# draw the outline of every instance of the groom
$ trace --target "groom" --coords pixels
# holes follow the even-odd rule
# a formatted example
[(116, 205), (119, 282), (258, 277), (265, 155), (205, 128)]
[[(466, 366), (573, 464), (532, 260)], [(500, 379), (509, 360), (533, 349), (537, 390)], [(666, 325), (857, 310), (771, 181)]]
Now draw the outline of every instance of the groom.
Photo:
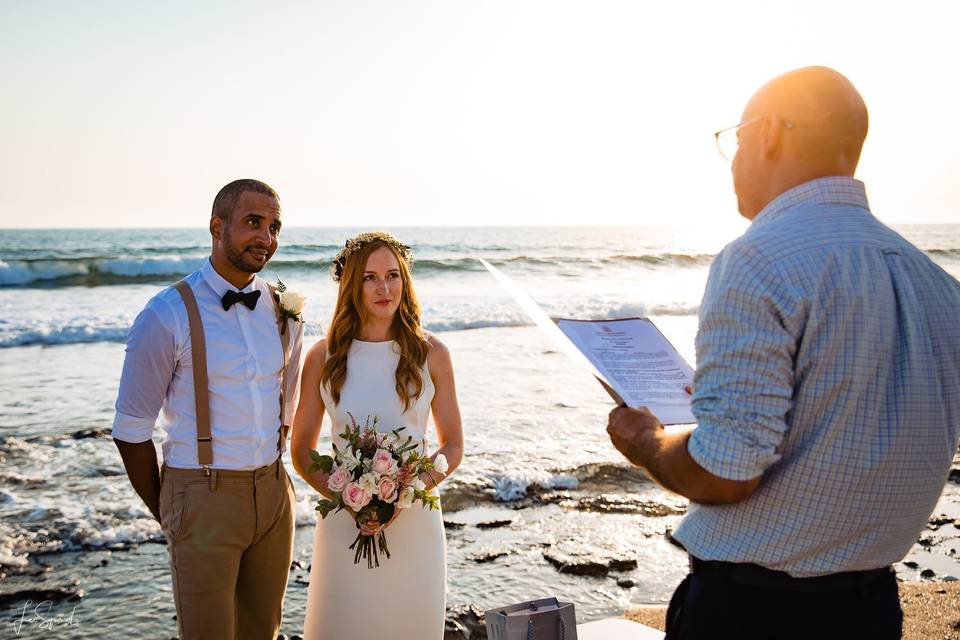
[[(199, 638), (243, 638), (273, 640), (278, 632), (292, 551), (295, 497), (280, 457), (298, 396), (302, 331), (297, 310), (282, 309), (273, 287), (257, 276), (277, 249), (282, 216), (276, 192), (263, 182), (248, 179), (234, 181), (222, 188), (215, 198), (209, 228), (212, 238), (212, 254), (200, 269), (153, 297), (136, 319), (129, 334), (112, 433), (132, 485), (160, 523), (168, 544), (180, 640)], [(157, 422), (164, 431), (162, 467), (158, 467), (152, 436)]]

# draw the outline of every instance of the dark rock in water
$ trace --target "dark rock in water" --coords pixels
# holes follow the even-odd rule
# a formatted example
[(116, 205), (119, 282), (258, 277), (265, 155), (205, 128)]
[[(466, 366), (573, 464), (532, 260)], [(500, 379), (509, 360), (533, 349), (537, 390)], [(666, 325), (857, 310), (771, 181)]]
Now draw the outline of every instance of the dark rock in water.
[(477, 527), (481, 529), (490, 529), (503, 527), (512, 524), (513, 520), (496, 520), (498, 521), (481, 522), (477, 523)]
[(499, 552), (493, 552), (483, 553), (468, 557), (467, 559), (477, 563), (488, 563), (505, 556), (509, 555), (509, 552), (505, 551), (501, 551)]
[(609, 561), (608, 566), (611, 571), (616, 571), (618, 572), (634, 570), (638, 567), (638, 563), (636, 559), (613, 559)]
[(62, 601), (75, 602), (83, 598), (85, 594), (83, 590), (78, 588), (55, 588), (51, 589), (30, 589), (6, 593), (0, 593), (0, 605), (16, 604), (28, 600), (39, 602), (49, 601), (56, 602)]
[(78, 431), (71, 434), (71, 437), (76, 440), (92, 438), (100, 438), (108, 436), (113, 433), (111, 429), (95, 428), (91, 428)]
[(474, 605), (461, 605), (448, 606), (446, 613), (446, 617), (443, 640), (486, 640), (486, 630), (483, 611)]
[(586, 576), (605, 576), (611, 571), (626, 571), (638, 568), (637, 560), (628, 558), (622, 559), (593, 556), (574, 556), (548, 552), (544, 552), (543, 557), (561, 573)]
[(309, 584), (309, 580), (305, 579), (300, 576), (299, 576), (294, 580), (294, 584), (302, 586), (308, 586)]
[(920, 572), (920, 577), (924, 579), (928, 579), (932, 578), (936, 575), (934, 571), (930, 569), (925, 569)]
[(443, 523), (445, 529), (461, 529), (466, 526), (462, 523), (445, 520), (444, 518)]
[(615, 494), (602, 494), (598, 496), (581, 498), (573, 508), (583, 511), (606, 513), (618, 513), (639, 514), (654, 517), (660, 517), (672, 515), (681, 515), (686, 512), (686, 507), (681, 505), (666, 504), (655, 501), (640, 500)]
[(951, 468), (948, 477), (948, 481), (960, 483), (960, 468)]
[(631, 588), (635, 586), (635, 581), (631, 579), (617, 579), (617, 585), (623, 588), (627, 589)]
[(286, 634), (282, 633), (278, 633), (278, 634), (275, 640), (288, 640), (288, 636)]
[(943, 514), (941, 514), (934, 517), (931, 517), (928, 523), (928, 528), (935, 530), (944, 525), (954, 523), (954, 519), (950, 517)]
[(913, 561), (904, 561), (903, 564), (905, 566), (914, 569), (918, 568), (918, 563)]
[(292, 636), (291, 636), (290, 640), (304, 640), (302, 635), (296, 634)]
[(290, 571), (299, 570), (299, 569), (303, 569), (303, 565), (299, 560), (295, 560), (291, 563), (290, 567)]

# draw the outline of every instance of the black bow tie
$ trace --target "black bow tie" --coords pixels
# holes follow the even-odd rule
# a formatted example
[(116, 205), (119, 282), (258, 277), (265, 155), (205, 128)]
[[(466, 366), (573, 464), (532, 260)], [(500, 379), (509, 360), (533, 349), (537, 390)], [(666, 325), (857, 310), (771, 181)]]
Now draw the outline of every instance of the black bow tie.
[(253, 311), (262, 292), (257, 289), (248, 293), (244, 293), (237, 291), (232, 291), (228, 290), (222, 297), (222, 306), (225, 311), (229, 310), (235, 303), (240, 302)]

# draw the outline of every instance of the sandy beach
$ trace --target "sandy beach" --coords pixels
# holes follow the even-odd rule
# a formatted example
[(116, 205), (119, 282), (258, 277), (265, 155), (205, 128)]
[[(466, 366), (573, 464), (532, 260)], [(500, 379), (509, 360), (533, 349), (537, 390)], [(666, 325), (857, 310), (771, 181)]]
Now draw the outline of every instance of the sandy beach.
[[(900, 584), (900, 597), (904, 615), (903, 640), (953, 640), (960, 639), (960, 582), (905, 582)], [(664, 630), (666, 607), (659, 605), (633, 609), (625, 613), (625, 617), (660, 630)]]

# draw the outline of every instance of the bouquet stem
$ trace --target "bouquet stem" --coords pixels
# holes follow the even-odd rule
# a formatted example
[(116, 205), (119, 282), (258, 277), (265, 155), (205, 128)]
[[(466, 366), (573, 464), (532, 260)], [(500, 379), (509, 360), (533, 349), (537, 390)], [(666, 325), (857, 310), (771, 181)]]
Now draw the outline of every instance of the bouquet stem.
[(354, 541), (348, 549), (355, 551), (354, 563), (359, 564), (361, 560), (366, 560), (369, 569), (381, 566), (380, 565), (379, 557), (381, 553), (388, 559), (391, 557), (386, 540), (385, 532), (381, 531), (376, 537), (376, 542), (373, 536), (358, 534)]

